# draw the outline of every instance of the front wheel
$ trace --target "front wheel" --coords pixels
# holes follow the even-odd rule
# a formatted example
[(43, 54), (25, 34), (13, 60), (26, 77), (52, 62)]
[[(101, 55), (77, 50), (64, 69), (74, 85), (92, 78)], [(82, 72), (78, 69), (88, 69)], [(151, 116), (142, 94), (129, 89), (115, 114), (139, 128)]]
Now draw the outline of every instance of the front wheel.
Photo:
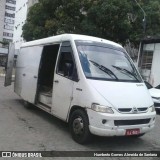
[(91, 135), (89, 129), (89, 122), (88, 117), (86, 112), (80, 109), (78, 109), (72, 112), (74, 113), (71, 114), (70, 121), (70, 129), (72, 137), (77, 143), (82, 144), (83, 144), (89, 141), (91, 137)]

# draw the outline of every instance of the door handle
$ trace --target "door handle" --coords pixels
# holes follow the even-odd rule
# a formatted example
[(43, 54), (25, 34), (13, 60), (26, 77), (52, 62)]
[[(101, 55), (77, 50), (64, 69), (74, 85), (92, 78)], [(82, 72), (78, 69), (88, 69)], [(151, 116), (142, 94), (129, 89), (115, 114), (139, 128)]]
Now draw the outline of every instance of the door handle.
[(35, 79), (39, 77), (35, 76), (34, 76)]
[(26, 74), (21, 74), (24, 76), (26, 76)]
[(57, 80), (54, 81), (55, 83), (59, 83), (59, 81)]

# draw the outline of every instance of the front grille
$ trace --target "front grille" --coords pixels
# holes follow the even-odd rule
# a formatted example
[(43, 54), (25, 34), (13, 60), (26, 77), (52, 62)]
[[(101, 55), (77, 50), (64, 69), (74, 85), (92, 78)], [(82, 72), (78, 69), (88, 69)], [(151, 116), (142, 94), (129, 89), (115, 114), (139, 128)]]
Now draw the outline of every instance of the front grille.
[[(122, 113), (134, 113), (132, 112), (133, 108), (118, 108), (118, 111)], [(137, 109), (138, 112), (136, 113), (147, 112), (148, 108), (146, 107), (142, 108), (137, 108)]]
[(155, 108), (156, 107), (160, 107), (160, 103), (154, 103)]
[(142, 112), (147, 111), (148, 108), (147, 107), (145, 108), (137, 108), (139, 112)]
[(119, 108), (118, 110), (121, 112), (129, 112), (133, 109), (131, 108)]
[(139, 119), (137, 120), (115, 120), (114, 123), (115, 126), (119, 126), (130, 125), (135, 125), (144, 124), (148, 124), (150, 121), (150, 119)]

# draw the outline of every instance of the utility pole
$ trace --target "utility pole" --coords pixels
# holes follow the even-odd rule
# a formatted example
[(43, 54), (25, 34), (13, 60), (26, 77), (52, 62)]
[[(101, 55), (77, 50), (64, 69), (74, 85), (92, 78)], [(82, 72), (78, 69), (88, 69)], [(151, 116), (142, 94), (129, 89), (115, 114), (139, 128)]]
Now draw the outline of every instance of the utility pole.
[[(143, 13), (143, 21), (142, 19), (143, 27), (143, 31), (145, 37), (146, 29), (146, 14), (142, 7), (141, 6), (137, 1), (138, 0), (134, 0), (139, 7)], [(140, 41), (139, 49), (138, 53), (137, 64), (137, 69), (138, 67), (140, 57), (140, 55), (143, 45), (142, 46), (142, 41)]]
[(142, 7), (141, 6), (137, 1), (138, 0), (134, 0), (139, 7), (143, 13), (143, 17), (144, 16), (142, 21), (143, 25), (143, 30), (145, 35), (146, 29), (146, 14)]

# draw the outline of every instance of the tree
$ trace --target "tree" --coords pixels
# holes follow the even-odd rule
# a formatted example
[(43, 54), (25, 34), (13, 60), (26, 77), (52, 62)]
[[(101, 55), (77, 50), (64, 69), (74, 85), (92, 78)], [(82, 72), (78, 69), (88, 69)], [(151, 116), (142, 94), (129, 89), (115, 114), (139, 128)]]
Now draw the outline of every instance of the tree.
[[(39, 2), (30, 8), (25, 25), (23, 27), (23, 37), (28, 41), (32, 40), (46, 37), (63, 33), (69, 33), (84, 34), (101, 37), (107, 39), (122, 43), (125, 43), (128, 38), (135, 44), (144, 36), (142, 21), (144, 16), (142, 12), (135, 2), (134, 0), (80, 0), (82, 1), (76, 0), (39, 0)], [(146, 12), (146, 16), (147, 22), (145, 35), (160, 35), (160, 0), (137, 0)]]
[(142, 6), (146, 14), (146, 31), (144, 34), (143, 21), (144, 15), (142, 11), (133, 0), (132, 5), (132, 9), (133, 13), (136, 18), (135, 22), (132, 23), (132, 29), (129, 34), (130, 34), (130, 38), (133, 42), (137, 42), (141, 39), (147, 36), (160, 36), (160, 1), (158, 0), (139, 0), (140, 5)]
[(80, 25), (79, 25), (84, 18), (85, 16), (83, 13), (84, 11), (89, 5), (90, 0), (80, 0), (82, 1), (76, 0), (67, 0), (69, 1), (63, 0), (41, 0), (36, 4), (30, 8), (27, 18), (27, 21), (23, 27), (23, 32), (22, 37), (23, 35), (24, 39), (28, 41), (54, 35), (67, 32), (68, 33), (81, 33)]
[[(132, 26), (128, 19), (127, 13), (129, 13), (131, 9), (131, 6), (129, 2), (128, 4), (128, 0), (120, 0), (122, 1), (116, 0), (99, 0), (92, 4), (91, 8), (88, 11), (88, 13), (86, 19), (85, 18), (84, 23), (86, 24), (86, 28), (82, 28), (88, 33), (92, 35), (101, 36), (99, 37), (105, 38), (116, 41), (117, 42), (124, 42), (128, 37), (129, 39), (129, 31), (131, 30)], [(90, 25), (87, 26), (87, 23), (88, 24)], [(91, 31), (90, 29), (91, 27)]]

